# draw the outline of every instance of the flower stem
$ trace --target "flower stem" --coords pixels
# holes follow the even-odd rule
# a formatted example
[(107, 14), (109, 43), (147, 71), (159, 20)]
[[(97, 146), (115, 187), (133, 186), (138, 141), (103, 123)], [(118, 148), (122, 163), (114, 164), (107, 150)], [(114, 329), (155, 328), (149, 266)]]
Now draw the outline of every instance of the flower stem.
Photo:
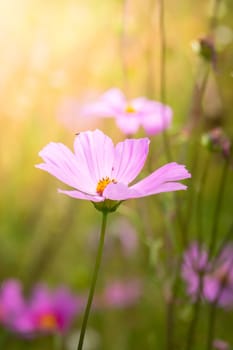
[(213, 224), (211, 234), (209, 250), (210, 257), (213, 253), (215, 248), (217, 237), (219, 224), (219, 220), (221, 211), (224, 193), (226, 182), (227, 174), (229, 166), (229, 159), (226, 159), (224, 164), (223, 166), (222, 173), (220, 179), (218, 190), (215, 207), (214, 209), (213, 220)]
[[(163, 104), (166, 104), (166, 43), (165, 22), (165, 11), (164, 0), (160, 0), (158, 4), (159, 18), (159, 25), (160, 47), (160, 99)], [(166, 130), (165, 126), (162, 133), (164, 150), (168, 162), (172, 159), (172, 158), (170, 146)], [(161, 106), (161, 112), (162, 116), (163, 124), (165, 124), (165, 119), (164, 110)]]
[(88, 299), (85, 311), (81, 328), (81, 331), (78, 345), (77, 350), (82, 350), (86, 329), (87, 324), (90, 311), (94, 294), (97, 279), (103, 251), (104, 241), (106, 228), (107, 216), (108, 212), (103, 212), (102, 221), (101, 231), (100, 236), (97, 254), (95, 264), (94, 270), (91, 283), (91, 287), (90, 287)]

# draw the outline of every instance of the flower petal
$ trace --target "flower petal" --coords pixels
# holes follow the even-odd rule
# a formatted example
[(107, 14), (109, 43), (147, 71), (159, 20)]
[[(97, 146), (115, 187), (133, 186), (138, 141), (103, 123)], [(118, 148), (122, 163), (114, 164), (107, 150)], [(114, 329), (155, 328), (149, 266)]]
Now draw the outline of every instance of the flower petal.
[(91, 193), (95, 193), (95, 189), (96, 183), (92, 179), (90, 173), (85, 171), (78, 162), (74, 154), (64, 145), (60, 143), (55, 143), (51, 142), (40, 151), (39, 156), (46, 162), (41, 164), (36, 165), (36, 167), (46, 171), (57, 178), (61, 181), (67, 184), (72, 187), (76, 188), (84, 192)]
[(102, 132), (99, 129), (94, 131), (89, 131), (80, 133), (76, 138), (74, 143), (75, 155), (78, 163), (85, 173), (89, 174), (96, 187), (100, 179), (106, 177), (111, 177), (111, 175), (114, 157), (114, 146), (112, 140)]
[(115, 184), (111, 183), (105, 189), (103, 193), (103, 197), (106, 199), (121, 201), (119, 200), (125, 200), (127, 199), (140, 197), (140, 195), (137, 191), (130, 188), (127, 185), (120, 183)]
[(126, 103), (125, 97), (124, 96), (120, 89), (116, 88), (112, 88), (104, 93), (104, 94), (100, 96), (99, 100), (97, 102), (91, 103), (84, 107), (82, 111), (83, 114), (87, 116), (100, 117), (115, 117), (124, 110)]
[(115, 160), (113, 164), (112, 178), (113, 178), (117, 181), (125, 184), (129, 184), (139, 173), (144, 165), (149, 149), (149, 144), (150, 142), (148, 138), (143, 138), (141, 139), (126, 139), (125, 141), (121, 142), (116, 145), (115, 154)]
[(184, 165), (180, 165), (174, 162), (173, 163), (169, 163), (163, 166), (147, 177), (131, 187), (133, 189), (139, 192), (144, 193), (144, 195), (149, 195), (156, 194), (162, 192), (166, 192), (180, 190), (185, 190), (186, 186), (172, 181), (182, 180), (191, 177), (190, 173), (186, 170)]
[(141, 123), (145, 130), (148, 135), (153, 135), (158, 133), (169, 127), (171, 123), (172, 117), (172, 110), (170, 107), (166, 106), (161, 103), (153, 101), (148, 101), (144, 108), (143, 114), (141, 119)]
[(116, 123), (120, 130), (126, 135), (131, 135), (135, 134), (138, 130), (140, 126), (140, 119), (138, 115), (138, 113), (132, 113), (130, 114), (125, 112), (124, 114), (117, 117), (119, 118), (116, 118)]
[(95, 195), (89, 195), (82, 192), (77, 191), (73, 191), (65, 190), (58, 189), (58, 192), (69, 196), (73, 198), (79, 199), (90, 200), (88, 201), (99, 202), (104, 201), (105, 198), (100, 196)]
[(120, 89), (116, 88), (112, 88), (104, 93), (101, 97), (101, 100), (104, 102), (116, 111), (118, 111), (124, 109), (126, 104), (126, 100), (124, 95)]

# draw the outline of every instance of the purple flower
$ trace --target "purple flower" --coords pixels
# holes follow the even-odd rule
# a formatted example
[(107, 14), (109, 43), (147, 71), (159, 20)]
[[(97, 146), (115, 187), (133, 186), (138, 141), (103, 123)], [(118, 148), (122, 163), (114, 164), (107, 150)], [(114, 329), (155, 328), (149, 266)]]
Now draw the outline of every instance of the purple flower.
[(102, 305), (106, 307), (110, 307), (123, 308), (128, 307), (136, 303), (139, 299), (142, 293), (142, 287), (141, 283), (137, 280), (133, 280), (125, 282), (119, 281), (115, 281), (109, 284), (105, 289), (102, 298)]
[(87, 116), (100, 117), (115, 117), (117, 126), (127, 135), (132, 135), (136, 133), (141, 125), (143, 127), (148, 135), (153, 135), (158, 133), (169, 127), (172, 119), (172, 112), (171, 108), (159, 102), (153, 101), (143, 97), (136, 98), (129, 101), (126, 98), (120, 90), (116, 88), (112, 88), (103, 94), (98, 101), (83, 108), (83, 114)]
[(169, 191), (185, 190), (187, 186), (176, 182), (191, 177), (184, 165), (180, 165), (176, 163), (169, 163), (163, 166), (142, 180), (131, 186), (128, 185), (137, 177), (143, 167), (149, 151), (149, 138), (135, 139), (128, 139), (119, 143), (114, 147), (112, 140), (99, 130), (82, 132), (75, 138), (74, 145), (74, 154), (64, 145), (60, 143), (49, 143), (39, 154), (45, 162), (36, 166), (39, 168), (46, 171), (68, 185), (76, 190), (60, 190), (58, 191), (74, 198), (89, 200), (93, 202), (102, 202), (121, 201), (126, 199), (143, 197)]
[(215, 260), (212, 265), (212, 269), (208, 274), (205, 281), (204, 290), (204, 295), (206, 299), (212, 302), (216, 302), (220, 306), (227, 308), (233, 307), (233, 244), (229, 244), (224, 248), (220, 254)]
[(201, 287), (205, 282), (205, 274), (207, 270), (208, 272), (209, 267), (208, 254), (205, 250), (200, 248), (196, 242), (192, 243), (185, 253), (184, 256), (182, 268), (182, 276), (186, 283), (187, 287), (187, 292), (192, 298), (194, 301), (201, 293), (203, 288)]
[(69, 327), (76, 314), (80, 311), (83, 306), (83, 301), (73, 295), (65, 288), (60, 288), (52, 292), (43, 286), (37, 286), (34, 291), (28, 303), (27, 307), (17, 320), (16, 328), (19, 333), (26, 335), (34, 335), (38, 333), (66, 332)]
[(12, 329), (14, 328), (14, 324), (18, 316), (24, 309), (25, 305), (24, 300), (21, 289), (21, 285), (19, 281), (13, 279), (9, 279), (2, 283), (0, 291), (0, 323)]

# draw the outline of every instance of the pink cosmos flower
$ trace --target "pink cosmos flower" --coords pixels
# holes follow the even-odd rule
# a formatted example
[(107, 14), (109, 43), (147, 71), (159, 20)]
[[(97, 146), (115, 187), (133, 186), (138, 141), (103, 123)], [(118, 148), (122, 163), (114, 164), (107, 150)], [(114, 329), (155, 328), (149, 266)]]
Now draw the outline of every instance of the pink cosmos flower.
[(233, 244), (229, 244), (223, 249), (219, 257), (216, 258), (212, 265), (212, 268), (206, 278), (204, 288), (204, 294), (205, 298), (212, 302), (217, 302), (218, 305), (227, 308), (233, 308)]
[(169, 191), (185, 190), (187, 186), (176, 182), (191, 177), (184, 165), (180, 165), (176, 163), (169, 163), (163, 166), (142, 180), (131, 186), (128, 185), (137, 177), (143, 167), (149, 151), (149, 138), (135, 139), (128, 139), (119, 143), (114, 147), (112, 140), (99, 130), (82, 132), (75, 138), (74, 145), (74, 154), (64, 145), (60, 143), (49, 143), (39, 154), (45, 162), (36, 166), (39, 168), (46, 171), (68, 185), (74, 188), (74, 190), (59, 190), (59, 192), (74, 198), (89, 200), (95, 203), (101, 202), (106, 203), (114, 201), (122, 201), (127, 199), (143, 197)]
[[(205, 282), (205, 273), (209, 270), (210, 266), (208, 259), (208, 254), (205, 250), (200, 248), (196, 242), (191, 244), (184, 254), (182, 269), (182, 276), (186, 283), (187, 288), (187, 292), (192, 298), (194, 300), (201, 295), (203, 289), (203, 285)], [(201, 286), (201, 282), (202, 284), (202, 289)]]
[(44, 333), (65, 332), (69, 327), (74, 318), (81, 310), (83, 306), (83, 300), (73, 295), (65, 288), (59, 288), (53, 292), (49, 291), (46, 287), (39, 285), (35, 289), (28, 303), (27, 307), (18, 318), (15, 326), (17, 331), (23, 335), (30, 336), (40, 333)]
[(127, 135), (132, 135), (136, 133), (141, 125), (148, 135), (154, 135), (166, 129), (170, 126), (172, 118), (172, 111), (170, 107), (162, 104), (162, 103), (150, 100), (144, 97), (136, 98), (128, 101), (120, 89), (112, 88), (102, 95), (97, 102), (88, 105), (83, 108), (83, 114), (87, 116), (100, 117), (115, 117), (117, 126)]
[(5, 326), (11, 328), (9, 329), (14, 329), (14, 325), (19, 313), (20, 315), (23, 309), (24, 311), (25, 305), (24, 299), (22, 294), (21, 285), (19, 281), (13, 279), (9, 279), (2, 283), (0, 291), (0, 323), (1, 323)]

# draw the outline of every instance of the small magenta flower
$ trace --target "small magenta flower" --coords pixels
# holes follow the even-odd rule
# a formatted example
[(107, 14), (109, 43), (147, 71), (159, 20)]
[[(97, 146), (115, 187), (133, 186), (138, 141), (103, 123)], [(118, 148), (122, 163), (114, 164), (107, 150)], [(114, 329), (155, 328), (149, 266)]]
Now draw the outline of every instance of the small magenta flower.
[(60, 288), (54, 291), (49, 291), (46, 287), (39, 285), (35, 289), (28, 303), (27, 307), (17, 320), (16, 324), (16, 328), (18, 332), (24, 335), (35, 335), (39, 333), (53, 333), (58, 332), (63, 333), (67, 331), (70, 326), (73, 319), (82, 309), (82, 301), (77, 297), (73, 295), (65, 288)]
[(0, 293), (0, 323), (7, 327), (11, 329), (14, 329), (14, 325), (15, 321), (20, 314), (24, 310), (25, 306), (24, 298), (23, 298), (21, 285), (19, 281), (13, 279), (9, 279), (9, 280), (4, 281), (1, 286)]
[(191, 244), (184, 254), (182, 269), (182, 276), (186, 283), (187, 289), (187, 294), (191, 296), (193, 300), (202, 295), (203, 287), (204, 282), (205, 284), (205, 273), (209, 270), (210, 266), (208, 259), (208, 252), (204, 249), (199, 247), (197, 242)]
[(211, 302), (216, 302), (220, 306), (226, 308), (233, 308), (233, 244), (228, 244), (230, 245), (225, 246), (220, 255), (215, 260), (212, 265), (212, 269), (208, 274), (205, 280), (204, 290), (204, 294), (205, 298)]
[(89, 104), (89, 105), (83, 108), (83, 114), (87, 116), (100, 117), (114, 117), (117, 125), (123, 133), (129, 136), (135, 134), (138, 130), (141, 125), (149, 136), (159, 133), (170, 126), (172, 118), (172, 111), (170, 107), (159, 102), (150, 100), (144, 97), (136, 98), (128, 101), (119, 88), (112, 88), (102, 95), (97, 102)]
[(95, 203), (102, 202), (105, 210), (115, 208), (121, 201), (132, 198), (138, 198), (165, 192), (184, 190), (188, 187), (176, 181), (192, 177), (182, 164), (180, 165), (174, 162), (166, 164), (142, 180), (131, 186), (128, 185), (137, 177), (145, 163), (149, 149), (149, 138), (135, 139), (128, 139), (119, 143), (114, 147), (112, 140), (98, 129), (94, 131), (81, 132), (75, 139), (74, 144), (74, 154), (64, 145), (60, 143), (49, 143), (39, 154), (45, 162), (36, 166), (39, 168), (46, 171), (68, 185), (76, 190), (59, 190), (59, 192), (74, 198), (89, 200)]

